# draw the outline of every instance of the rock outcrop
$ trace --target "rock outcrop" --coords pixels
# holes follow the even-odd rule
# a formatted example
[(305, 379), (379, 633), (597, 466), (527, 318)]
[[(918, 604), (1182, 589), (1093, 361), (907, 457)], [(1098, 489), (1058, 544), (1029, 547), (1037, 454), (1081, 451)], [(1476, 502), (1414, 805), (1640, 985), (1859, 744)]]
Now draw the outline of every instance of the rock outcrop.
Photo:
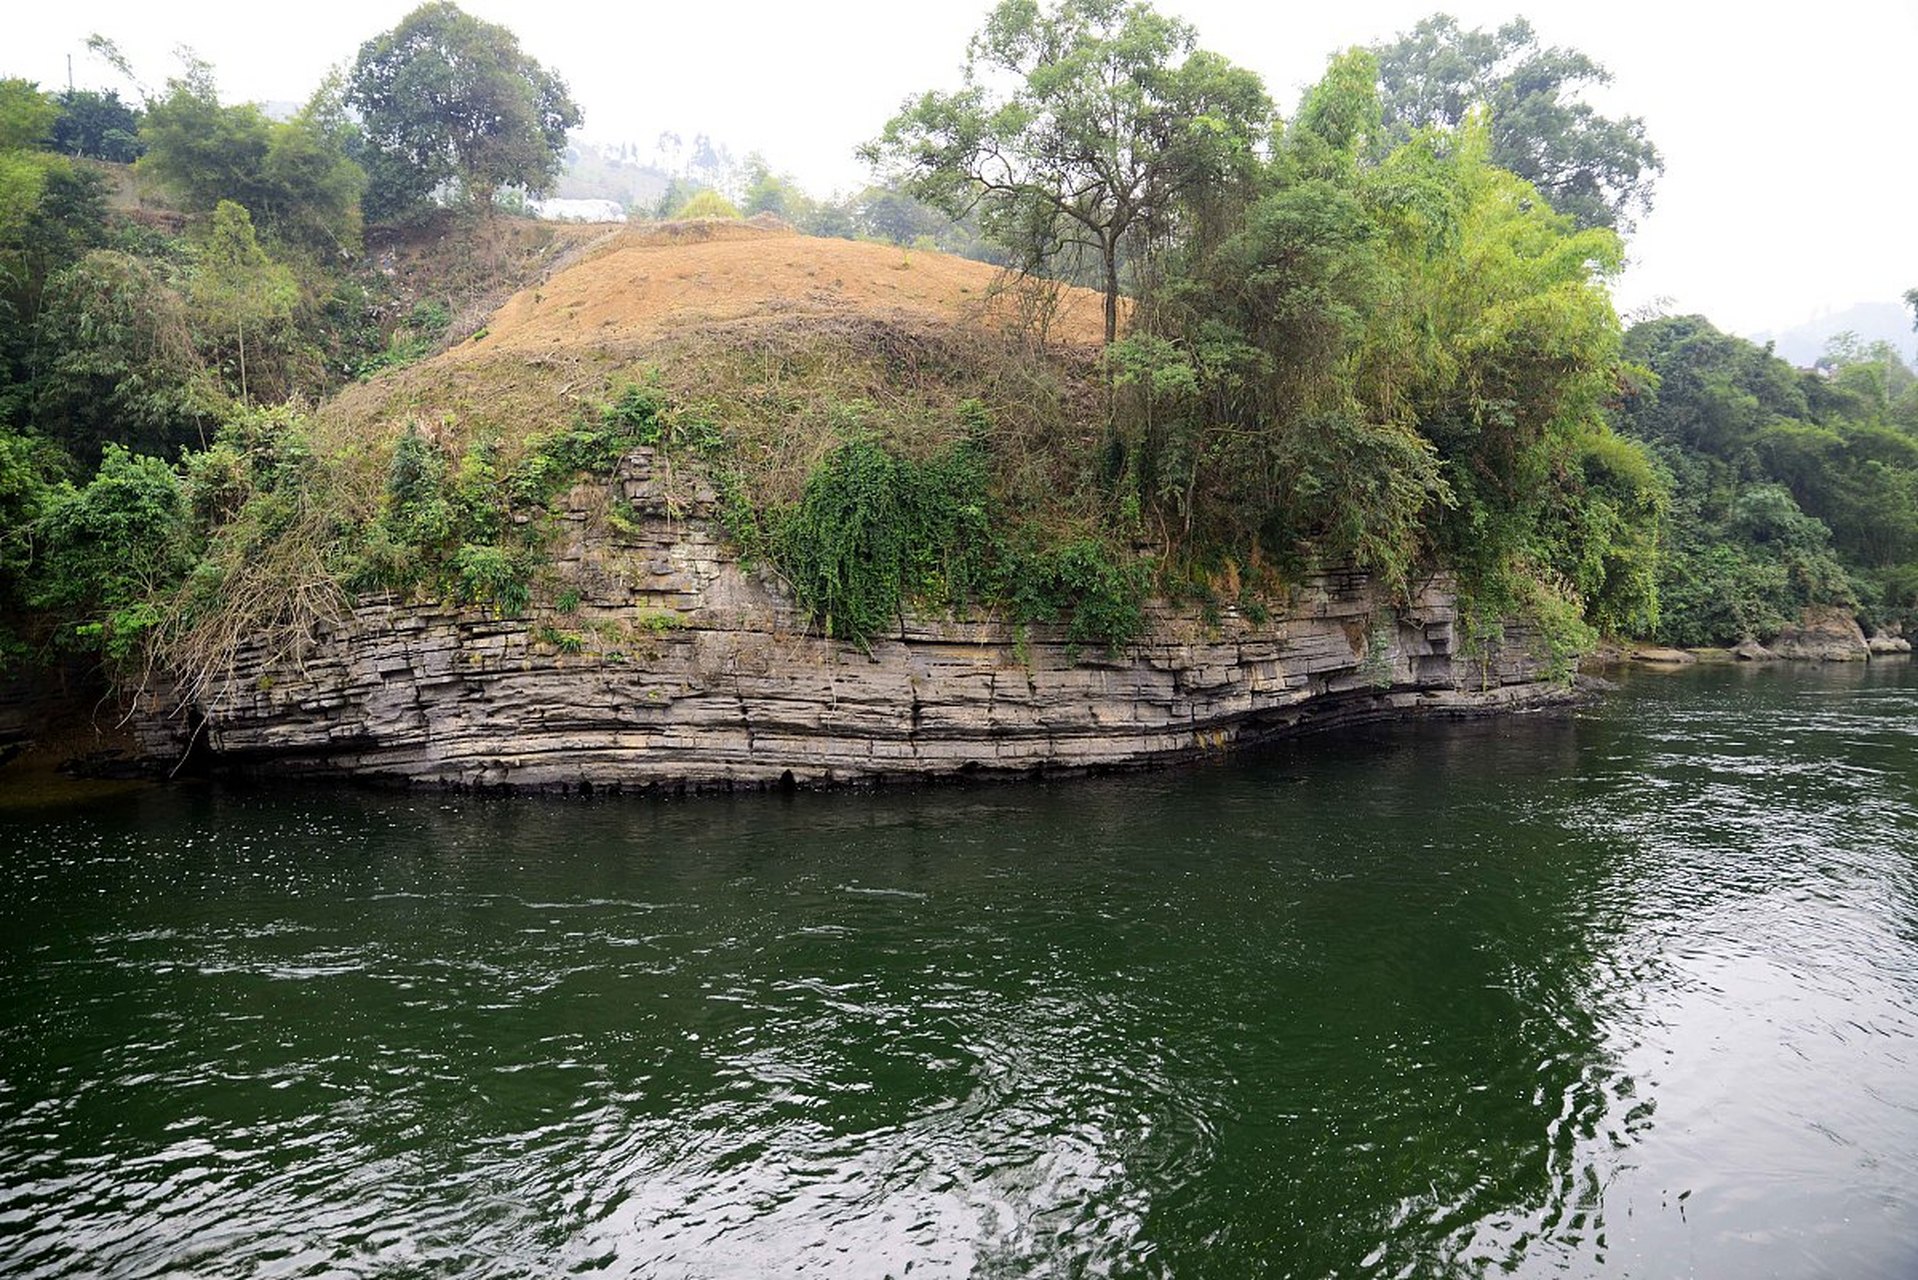
[(1912, 643), (1896, 628), (1889, 628), (1876, 632), (1867, 639), (1868, 649), (1873, 657), (1906, 654), (1912, 653)]
[(1677, 666), (1691, 665), (1698, 660), (1695, 654), (1686, 650), (1668, 647), (1645, 646), (1634, 649), (1629, 655), (1632, 661), (1654, 665)]
[(363, 598), (340, 624), (322, 628), (297, 658), (243, 650), (225, 682), (187, 704), (159, 685), (142, 695), (141, 734), (150, 753), (175, 755), (196, 740), (225, 766), (264, 773), (546, 790), (715, 788), (859, 783), (892, 777), (1015, 774), (1119, 766), (1191, 756), (1304, 729), (1396, 716), (1474, 714), (1568, 701), (1574, 696), (1533, 652), (1537, 637), (1512, 626), (1481, 656), (1461, 655), (1450, 588), (1443, 578), (1424, 585), (1410, 608), (1389, 609), (1362, 573), (1329, 571), (1300, 582), (1285, 613), (1257, 623), (1230, 613), (1213, 621), (1161, 608), (1146, 638), (1118, 654), (1072, 650), (1058, 628), (1019, 628), (995, 617), (909, 618), (868, 651), (813, 634), (771, 575), (743, 563), (712, 521), (714, 495), (680, 476), (670, 501), (663, 462), (643, 450), (629, 457), (612, 487), (576, 490), (555, 549), (554, 575), (569, 609), (516, 619), (393, 598)]
[(1831, 662), (1867, 661), (1871, 652), (1858, 622), (1849, 610), (1828, 606), (1806, 607), (1798, 622), (1787, 625), (1768, 645), (1779, 658)]

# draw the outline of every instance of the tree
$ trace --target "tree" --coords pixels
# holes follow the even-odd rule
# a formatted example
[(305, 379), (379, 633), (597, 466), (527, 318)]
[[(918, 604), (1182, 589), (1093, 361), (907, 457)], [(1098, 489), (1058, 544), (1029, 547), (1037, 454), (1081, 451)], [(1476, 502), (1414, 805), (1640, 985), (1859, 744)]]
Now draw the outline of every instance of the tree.
[(36, 339), (48, 279), (105, 241), (107, 234), (105, 180), (96, 172), (47, 155), (49, 166), (42, 179), (39, 199), (11, 234), (0, 235), (0, 423), (24, 420), (37, 391), (34, 385), (35, 365), (44, 345)]
[(1572, 216), (1582, 227), (1607, 226), (1629, 231), (1634, 215), (1648, 211), (1663, 162), (1638, 117), (1606, 118), (1578, 97), (1585, 87), (1609, 85), (1612, 76), (1605, 68), (1575, 50), (1541, 46), (1531, 25), (1519, 18), (1495, 30), (1462, 30), (1452, 16), (1436, 13), (1393, 42), (1377, 46), (1385, 126), (1400, 140), (1423, 127), (1456, 128), (1476, 106), (1489, 110), (1493, 162), (1532, 183), (1558, 211)]
[(1251, 166), (1271, 115), (1270, 101), (1256, 76), (1196, 47), (1193, 28), (1138, 1), (1061, 0), (1046, 10), (1029, 0), (1001, 0), (969, 47), (965, 88), (955, 93), (930, 92), (909, 103), (862, 152), (869, 162), (894, 168), (902, 189), (962, 220), (977, 211), (988, 234), (1014, 250), (1029, 270), (1072, 264), (1076, 255), (1088, 255), (1105, 293), (1105, 340), (1116, 339), (1122, 262), (1147, 258), (1153, 239), (1170, 235), (1181, 219), (1185, 200)]
[(150, 101), (140, 136), (147, 150), (138, 163), (138, 173), (167, 189), (188, 211), (208, 213), (222, 200), (234, 200), (252, 207), (261, 204), (259, 182), (271, 144), (272, 123), (254, 104), (222, 105), (210, 65), (190, 58), (182, 75), (168, 80), (165, 96)]
[(32, 397), (30, 368), (36, 347), (35, 330), (48, 274), (81, 255), (104, 235), (104, 184), (96, 174), (42, 148), (60, 112), (55, 103), (28, 80), (0, 78), (0, 424), (21, 420)]
[(47, 498), (36, 529), (44, 547), (28, 585), (29, 603), (59, 612), (67, 622), (59, 638), (70, 647), (101, 652), (114, 665), (129, 664), (164, 613), (153, 599), (158, 591), (174, 585), (192, 562), (191, 532), (177, 477), (165, 461), (132, 454), (117, 444), (107, 445), (99, 471), (83, 489), (65, 488)]
[(345, 114), (343, 80), (337, 72), (330, 75), (294, 118), (274, 125), (259, 180), (260, 215), (264, 224), (286, 242), (325, 253), (334, 258), (357, 251), (362, 240), (361, 201), (368, 181), (364, 169), (350, 157), (361, 145), (359, 129)]
[(147, 151), (139, 161), (139, 171), (165, 187), (192, 213), (212, 213), (222, 201), (234, 201), (258, 215), (262, 227), (285, 243), (333, 256), (359, 248), (360, 199), (367, 177), (347, 153), (358, 142), (339, 105), (340, 87), (329, 80), (291, 121), (273, 122), (254, 104), (222, 105), (209, 65), (190, 59), (184, 75), (169, 81), (166, 96), (150, 104), (140, 135)]
[(143, 150), (139, 141), (140, 113), (120, 100), (117, 91), (98, 92), (76, 89), (58, 95), (56, 100), (61, 114), (53, 125), (51, 141), (54, 149), (66, 155), (87, 157), (118, 163), (133, 163)]
[(251, 325), (257, 344), (264, 331), (290, 323), (299, 288), (289, 270), (272, 260), (258, 244), (248, 210), (232, 201), (221, 201), (215, 210), (201, 247), (199, 264), (191, 283), (191, 298), (206, 328), (230, 327), (237, 339), (240, 392), (243, 399), (248, 395), (247, 332)]
[(0, 675), (12, 675), (32, 651), (18, 628), (26, 607), (35, 556), (35, 534), (49, 500), (60, 491), (48, 482), (61, 467), (63, 456), (46, 442), (16, 433), (0, 422)]
[(744, 187), (739, 208), (744, 217), (767, 212), (799, 226), (804, 224), (813, 212), (814, 203), (800, 187), (790, 174), (776, 173), (761, 153), (754, 152), (748, 155), (743, 167)]
[(0, 79), (0, 245), (6, 244), (24, 227), (38, 206), (50, 172), (65, 163), (35, 150), (48, 136), (58, 115), (58, 107), (32, 82), (17, 78)]
[(488, 210), (499, 187), (516, 184), (535, 196), (547, 193), (558, 176), (566, 135), (582, 118), (563, 81), (521, 50), (511, 30), (472, 17), (447, 0), (435, 0), (414, 10), (394, 29), (363, 44), (349, 79), (346, 101), (360, 112), (372, 154), (368, 201), (375, 216), (393, 215), (423, 202), (441, 184), (456, 181), (463, 195)]
[(674, 210), (671, 216), (675, 220), (708, 218), (725, 219), (740, 219), (741, 212), (718, 192), (710, 188), (704, 188), (695, 192)]
[(40, 363), (35, 372), (31, 417), (41, 430), (90, 466), (107, 443), (124, 442), (144, 452), (169, 455), (201, 437), (207, 420), (217, 421), (228, 408), (195, 347), (189, 305), (167, 278), (163, 264), (108, 249), (96, 249), (50, 277), (37, 329)]

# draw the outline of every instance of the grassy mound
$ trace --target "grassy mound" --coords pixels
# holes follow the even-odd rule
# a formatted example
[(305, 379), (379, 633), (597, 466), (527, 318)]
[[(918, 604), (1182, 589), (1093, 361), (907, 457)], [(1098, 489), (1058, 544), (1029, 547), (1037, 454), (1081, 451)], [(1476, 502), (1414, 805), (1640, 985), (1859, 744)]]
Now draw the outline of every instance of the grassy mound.
[(1100, 476), (1107, 410), (1099, 360), (1100, 299), (1079, 289), (1014, 282), (984, 264), (885, 246), (809, 238), (762, 224), (707, 221), (634, 227), (581, 247), (579, 260), (515, 294), (477, 329), (437, 356), (380, 372), (303, 417), (283, 412), (234, 426), (188, 475), (189, 504), (208, 513), (209, 543), (161, 634), (163, 659), (197, 688), (218, 679), (235, 644), (266, 634), (294, 646), (314, 618), (339, 614), (356, 592), (391, 589), (527, 617), (562, 608), (565, 589), (540, 572), (554, 502), (582, 476), (610, 474), (625, 451), (641, 444), (679, 453), (721, 487), (730, 530), (748, 553), (777, 569), (824, 634), (866, 643), (911, 601), (925, 608), (991, 607), (1021, 620), (1060, 620), (1086, 646), (1119, 644), (1138, 630), (1146, 578), (1128, 544), (1133, 533)]

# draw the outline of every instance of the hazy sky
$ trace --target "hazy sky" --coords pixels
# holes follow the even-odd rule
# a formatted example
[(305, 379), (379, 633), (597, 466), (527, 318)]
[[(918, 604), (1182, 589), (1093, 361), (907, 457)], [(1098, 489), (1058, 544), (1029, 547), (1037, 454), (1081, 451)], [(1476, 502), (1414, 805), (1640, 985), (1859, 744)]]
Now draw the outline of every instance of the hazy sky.
[[(1742, 332), (1782, 328), (1858, 301), (1892, 301), (1918, 282), (1918, 165), (1913, 164), (1911, 82), (1918, 65), (1918, 0), (1835, 0), (1793, 7), (1667, 0), (1535, 0), (1521, 7), (1464, 2), (1444, 6), (1468, 26), (1496, 24), (1523, 12), (1547, 42), (1576, 46), (1609, 67), (1617, 77), (1602, 106), (1642, 116), (1668, 164), (1654, 208), (1629, 246), (1632, 264), (1616, 291), (1621, 312), (1658, 298)], [(851, 154), (911, 92), (955, 85), (965, 42), (989, 7), (988, 0), (923, 5), (891, 0), (598, 4), (567, 0), (467, 0), (467, 10), (514, 28), (529, 53), (565, 76), (585, 114), (585, 139), (649, 142), (665, 129), (705, 131), (740, 155), (756, 149), (815, 191), (860, 185), (866, 176)], [(64, 83), (69, 52), (81, 86), (108, 84), (111, 74), (81, 48), (89, 31), (115, 37), (147, 80), (157, 83), (176, 68), (170, 50), (185, 43), (214, 64), (228, 99), (302, 100), (330, 65), (351, 60), (361, 41), (393, 25), (413, 6), (406, 0), (345, 0), (293, 5), (83, 0), (67, 5), (31, 4), (9, 21), (0, 75), (26, 75), (50, 87)], [(1335, 6), (1221, 0), (1163, 0), (1161, 7), (1193, 21), (1204, 45), (1261, 73), (1287, 113), (1335, 49), (1391, 36), (1440, 6), (1430, 1), (1354, 0)]]

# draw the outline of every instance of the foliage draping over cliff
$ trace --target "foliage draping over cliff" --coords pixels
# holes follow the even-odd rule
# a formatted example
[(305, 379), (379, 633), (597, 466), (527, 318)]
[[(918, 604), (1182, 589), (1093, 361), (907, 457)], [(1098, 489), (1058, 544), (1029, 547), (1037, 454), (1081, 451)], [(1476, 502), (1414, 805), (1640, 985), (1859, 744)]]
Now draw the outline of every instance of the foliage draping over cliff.
[[(913, 98), (867, 148), (887, 182), (834, 230), (922, 244), (930, 209), (1009, 274), (903, 247), (815, 247), (746, 250), (739, 273), (785, 293), (672, 302), (691, 286), (655, 279), (651, 328), (631, 327), (562, 260), (593, 237), (492, 215), (498, 186), (540, 187), (575, 112), (559, 79), (539, 67), (509, 114), (525, 128), (507, 152), (482, 154), (413, 117), (402, 147), (368, 105), (378, 76), (436, 72), (436, 30), (523, 60), (509, 35), (439, 2), (369, 45), (356, 79), (330, 79), (290, 121), (220, 101), (210, 68), (196, 62), (142, 105), (0, 80), (0, 606), (12, 659), (80, 649), (131, 673), (154, 659), (210, 676), (238, 638), (299, 630), (368, 589), (408, 591), (519, 615), (562, 612), (571, 588), (542, 572), (549, 506), (641, 443), (721, 489), (730, 530), (828, 634), (868, 643), (908, 608), (988, 608), (1019, 621), (1057, 621), (1086, 649), (1122, 644), (1142, 627), (1150, 595), (1260, 616), (1312, 562), (1353, 562), (1402, 594), (1441, 569), (1458, 575), (1470, 635), (1525, 614), (1563, 655), (1607, 631), (1704, 643), (1766, 634), (1805, 604), (1844, 603), (1885, 624), (1918, 611), (1918, 382), (1893, 351), (1839, 349), (1820, 372), (1799, 372), (1694, 318), (1657, 320), (1623, 335), (1607, 287), (1661, 162), (1637, 120), (1602, 118), (1577, 97), (1603, 70), (1515, 25), (1488, 36), (1436, 18), (1390, 46), (1340, 53), (1289, 116), (1182, 21), (1119, 0), (1006, 1), (972, 43), (965, 87)], [(763, 162), (738, 197), (748, 212), (813, 207)], [(1104, 303), (1094, 330), (1065, 322), (1077, 283)], [(712, 223), (663, 231), (661, 254), (715, 240)], [(420, 216), (426, 194), (476, 206)], [(412, 229), (362, 225), (403, 206)]]

